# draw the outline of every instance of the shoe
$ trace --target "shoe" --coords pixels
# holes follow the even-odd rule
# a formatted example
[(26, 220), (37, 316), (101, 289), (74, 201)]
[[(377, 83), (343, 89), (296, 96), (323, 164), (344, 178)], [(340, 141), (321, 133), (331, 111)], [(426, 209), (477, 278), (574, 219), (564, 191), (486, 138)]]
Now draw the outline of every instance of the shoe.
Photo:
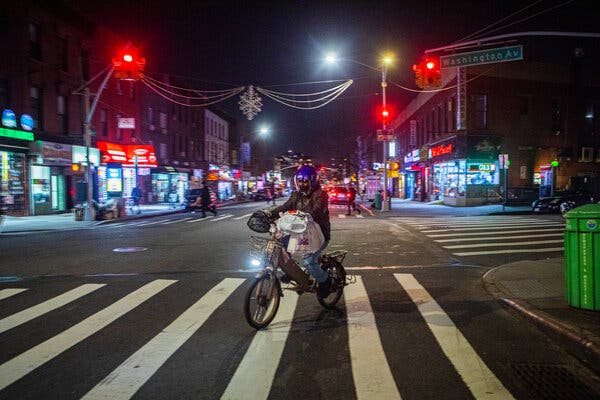
[(357, 211), (360, 216), (362, 213), (360, 209), (355, 210)]
[(346, 213), (348, 214), (344, 214), (348, 216), (353, 215), (350, 213)]
[(317, 294), (319, 298), (325, 298), (330, 294), (331, 288), (331, 279), (329, 276), (326, 281), (323, 282), (318, 284), (317, 293)]
[(290, 283), (290, 279), (289, 274), (288, 276), (285, 272), (281, 277), (280, 280), (281, 282), (286, 283)]

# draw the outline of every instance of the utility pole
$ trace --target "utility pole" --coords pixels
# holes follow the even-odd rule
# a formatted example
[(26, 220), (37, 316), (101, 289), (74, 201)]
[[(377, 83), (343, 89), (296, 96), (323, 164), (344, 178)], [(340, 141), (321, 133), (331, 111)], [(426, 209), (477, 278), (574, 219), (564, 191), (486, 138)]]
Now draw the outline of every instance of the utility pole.
[(86, 184), (86, 201), (87, 207), (84, 214), (84, 220), (91, 221), (95, 219), (95, 212), (93, 206), (93, 181), (92, 168), (90, 158), (91, 136), (91, 120), (99, 100), (101, 94), (105, 88), (108, 80), (114, 71), (114, 67), (110, 66), (108, 71), (96, 93), (92, 104), (90, 106), (90, 98), (89, 83), (92, 81), (85, 83), (84, 94), (84, 109), (85, 113), (84, 128), (84, 144), (86, 147), (86, 160), (84, 174), (84, 181)]
[[(387, 157), (387, 153), (388, 141), (383, 139), (383, 157), (384, 179), (384, 189), (383, 193), (381, 211), (390, 211), (390, 206), (388, 202), (388, 178)], [(387, 84), (386, 80), (387, 64), (384, 62), (381, 70), (382, 74), (382, 79), (381, 83), (382, 91), (382, 107), (383, 105), (382, 114), (382, 133), (387, 136), (386, 127), (387, 129), (387, 122), (386, 97), (386, 90)]]

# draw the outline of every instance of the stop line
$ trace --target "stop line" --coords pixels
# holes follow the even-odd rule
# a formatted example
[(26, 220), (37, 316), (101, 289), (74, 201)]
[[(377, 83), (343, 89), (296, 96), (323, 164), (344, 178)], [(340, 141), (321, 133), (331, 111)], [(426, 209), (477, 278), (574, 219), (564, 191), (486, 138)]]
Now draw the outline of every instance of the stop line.
[(425, 218), (393, 218), (413, 227), (438, 244), (443, 248), (451, 251), (454, 256), (471, 256), (528, 253), (551, 253), (564, 251), (563, 242), (564, 221), (557, 221), (541, 220), (536, 218), (520, 216), (492, 216), (484, 217), (479, 216), (475, 217)]
[[(242, 318), (241, 308), (223, 306), (229, 298), (236, 296), (235, 301), (242, 305), (244, 290), (239, 290), (248, 280), (244, 278), (224, 278), (198, 295), (198, 300), (179, 299), (193, 303), (177, 315), (162, 314), (155, 316), (165, 321), (165, 325), (130, 355), (110, 354), (123, 360), (97, 382), (91, 382), (83, 399), (129, 399), (135, 396), (172, 357), (182, 356), (178, 351), (216, 314), (221, 318)], [(358, 399), (382, 398), (389, 399), (401, 399), (402, 385), (393, 374), (388, 359), (396, 356), (383, 346), (381, 333), (377, 324), (377, 313), (371, 305), (370, 295), (364, 282), (368, 277), (357, 276), (355, 284), (347, 286), (340, 307), (346, 309), (345, 323), (348, 334), (347, 348), (337, 350), (349, 352), (354, 390)], [(0, 367), (0, 398), (3, 390), (13, 386), (26, 393), (27, 387), (19, 388), (19, 380), (47, 363), (68, 375), (69, 365), (49, 362), (93, 335), (105, 334), (107, 327), (126, 314), (130, 320), (139, 306), (151, 299), (162, 296), (167, 288), (178, 288), (179, 280), (155, 279), (136, 289), (64, 330), (5, 361)], [(400, 301), (410, 300), (444, 353), (474, 398), (499, 399), (511, 399), (510, 393), (478, 354), (475, 345), (467, 341), (451, 318), (412, 274), (393, 273), (398, 283), (396, 293), (389, 293)], [(288, 365), (283, 352), (290, 336), (303, 333), (292, 328), (300, 297), (292, 294), (283, 298), (276, 318), (267, 329), (256, 332), (249, 328), (240, 335), (245, 336), (252, 331), (253, 338), (236, 367), (232, 372), (221, 395), (221, 399), (267, 399), (282, 365)], [(1, 332), (16, 335), (12, 340), (26, 340), (31, 332), (21, 328), (14, 321), (26, 322), (36, 318), (45, 318), (45, 327), (54, 318), (63, 318), (73, 310), (68, 304), (75, 305), (92, 292), (101, 293), (113, 284), (86, 283), (0, 320)], [(0, 298), (4, 298), (2, 305), (10, 307), (10, 300), (30, 294), (39, 289), (22, 287), (0, 290)], [(106, 348), (98, 348), (99, 352), (106, 356)], [(71, 368), (81, 368), (79, 362)]]

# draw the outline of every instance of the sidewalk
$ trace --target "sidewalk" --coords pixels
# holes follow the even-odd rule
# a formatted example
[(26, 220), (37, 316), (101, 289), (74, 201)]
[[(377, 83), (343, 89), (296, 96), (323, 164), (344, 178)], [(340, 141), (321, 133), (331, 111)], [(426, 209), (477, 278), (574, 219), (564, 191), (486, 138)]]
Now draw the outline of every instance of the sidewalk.
[[(559, 258), (531, 261), (521, 261), (496, 267), (484, 275), (483, 280), (485, 287), (503, 304), (513, 309), (530, 320), (581, 358), (585, 360), (600, 373), (600, 311), (589, 311), (571, 307), (566, 303), (564, 283), (564, 258)], [(392, 211), (387, 215), (404, 215), (428, 217), (443, 215), (447, 216), (450, 208), (453, 216), (477, 216), (515, 214), (529, 214), (531, 207), (506, 207), (502, 211), (502, 205), (487, 205), (475, 207), (450, 207), (434, 203), (423, 203), (392, 198)], [(66, 229), (78, 229), (106, 223), (116, 222), (120, 220), (100, 221), (76, 221), (73, 213), (55, 215), (24, 217), (8, 217), (0, 231), (4, 234), (16, 234), (20, 232), (43, 231)], [(129, 208), (124, 219), (135, 219), (184, 212), (181, 207), (174, 209), (166, 204), (141, 205), (141, 214), (131, 214)], [(218, 207), (237, 203), (231, 201), (218, 204)], [(376, 215), (380, 211), (373, 210)]]
[(532, 261), (521, 261), (497, 267), (487, 272), (483, 278), (486, 289), (496, 297), (506, 306), (511, 308), (531, 321), (550, 336), (561, 343), (569, 351), (585, 361), (600, 375), (600, 311), (590, 311), (569, 306), (566, 301), (564, 278), (565, 262), (564, 257)]

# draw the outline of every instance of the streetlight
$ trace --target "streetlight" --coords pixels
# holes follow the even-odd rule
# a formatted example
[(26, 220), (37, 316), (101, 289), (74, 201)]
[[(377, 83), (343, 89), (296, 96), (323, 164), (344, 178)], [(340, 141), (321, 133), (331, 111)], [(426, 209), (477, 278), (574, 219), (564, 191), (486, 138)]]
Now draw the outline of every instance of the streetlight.
[[(368, 68), (380, 72), (381, 71), (382, 104), (382, 133), (387, 136), (386, 130), (387, 128), (387, 118), (389, 115), (386, 105), (386, 91), (387, 83), (386, 78), (388, 66), (392, 64), (393, 60), (393, 54), (387, 53), (381, 57), (381, 68), (377, 68), (367, 64), (354, 60), (346, 58), (343, 58), (344, 61), (348, 61)], [(381, 211), (389, 211), (390, 207), (388, 195), (388, 179), (387, 156), (387, 151), (388, 141), (383, 139), (383, 157), (384, 179), (384, 184), (383, 199)], [(331, 52), (326, 54), (325, 59), (325, 63), (332, 64), (337, 62), (340, 60), (336, 53)]]

